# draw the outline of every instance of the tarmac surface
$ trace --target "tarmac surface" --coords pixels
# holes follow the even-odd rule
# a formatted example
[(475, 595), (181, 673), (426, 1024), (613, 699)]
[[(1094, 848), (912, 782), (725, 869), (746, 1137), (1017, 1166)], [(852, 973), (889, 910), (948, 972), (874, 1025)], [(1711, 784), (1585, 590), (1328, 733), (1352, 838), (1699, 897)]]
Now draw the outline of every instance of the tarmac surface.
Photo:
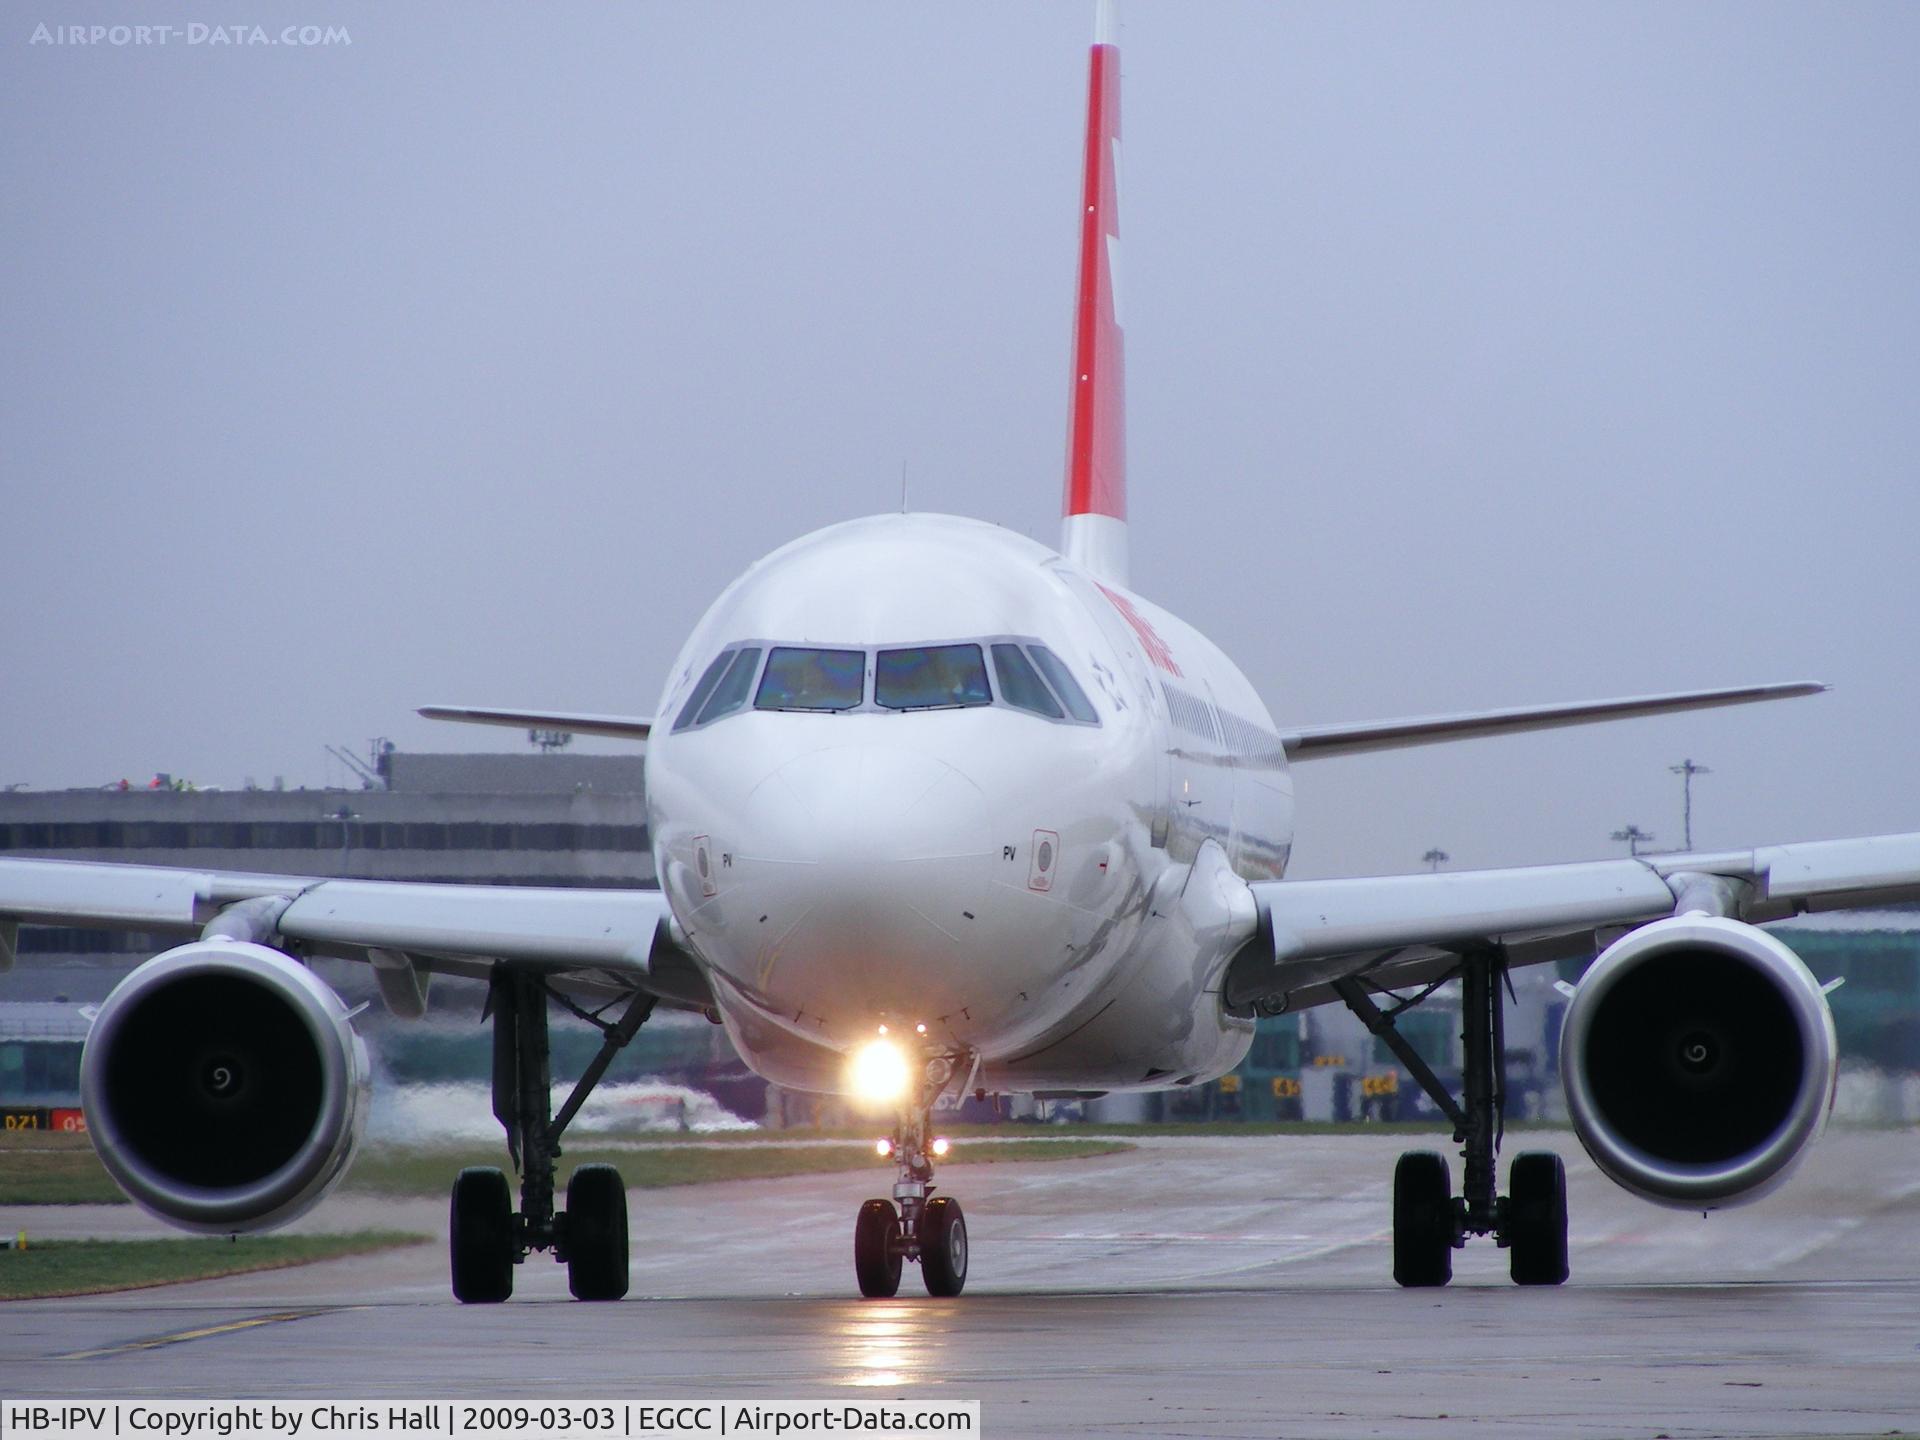
[[(71, 1398), (534, 1398), (760, 1401), (897, 1397), (981, 1401), (987, 1437), (1742, 1436), (1920, 1434), (1920, 1131), (1830, 1133), (1787, 1187), (1752, 1206), (1705, 1217), (1654, 1208), (1612, 1187), (1564, 1134), (1512, 1134), (1505, 1153), (1553, 1147), (1569, 1159), (1573, 1279), (1562, 1289), (1517, 1289), (1506, 1280), (1506, 1253), (1483, 1241), (1459, 1253), (1450, 1289), (1402, 1292), (1388, 1278), (1388, 1179), (1405, 1137), (1154, 1137), (1132, 1153), (1086, 1160), (950, 1168), (942, 1178), (967, 1209), (973, 1256), (965, 1295), (930, 1300), (909, 1265), (897, 1301), (858, 1300), (850, 1264), (856, 1205), (888, 1187), (888, 1170), (631, 1192), (632, 1293), (619, 1305), (572, 1303), (562, 1269), (540, 1256), (518, 1271), (513, 1302), (464, 1308), (449, 1298), (443, 1244), (258, 1275), (105, 1296), (0, 1304), (0, 1395)], [(445, 1235), (443, 1205), (347, 1197), (328, 1200), (301, 1229), (404, 1228)], [(0, 1230), (42, 1235), (159, 1233), (129, 1206), (0, 1210)]]

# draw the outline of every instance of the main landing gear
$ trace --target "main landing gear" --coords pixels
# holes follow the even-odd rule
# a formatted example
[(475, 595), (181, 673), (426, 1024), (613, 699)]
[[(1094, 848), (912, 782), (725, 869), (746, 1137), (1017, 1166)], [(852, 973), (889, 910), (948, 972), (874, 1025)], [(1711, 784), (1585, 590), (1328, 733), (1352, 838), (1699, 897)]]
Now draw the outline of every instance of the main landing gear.
[(883, 1299), (897, 1294), (904, 1261), (918, 1262), (928, 1293), (937, 1297), (958, 1296), (964, 1287), (968, 1266), (967, 1228), (959, 1202), (949, 1196), (932, 1196), (933, 1157), (940, 1147), (930, 1136), (930, 1113), (935, 1094), (929, 1094), (899, 1113), (889, 1151), (900, 1167), (891, 1199), (868, 1199), (857, 1213), (854, 1238), (855, 1271), (862, 1296)]
[[(540, 976), (498, 965), (493, 973), (487, 1009), (493, 1021), (493, 1110), (505, 1128), (509, 1153), (520, 1176), (520, 1212), (514, 1213), (507, 1176), (497, 1167), (473, 1167), (460, 1171), (452, 1190), (450, 1252), (453, 1294), (464, 1303), (498, 1303), (512, 1295), (513, 1267), (535, 1250), (548, 1250), (568, 1266), (570, 1292), (580, 1300), (618, 1300), (629, 1289), (626, 1190), (617, 1169), (604, 1165), (577, 1166), (567, 1184), (565, 1212), (554, 1211), (555, 1179), (561, 1136), (618, 1051), (633, 1039), (656, 1005), (652, 996), (635, 995), (617, 1022), (609, 1023), (550, 992)], [(547, 1008), (550, 996), (603, 1031), (604, 1042), (556, 1117), (552, 1114)]]
[(1453, 1196), (1448, 1163), (1437, 1151), (1403, 1153), (1396, 1166), (1393, 1187), (1393, 1276), (1404, 1287), (1441, 1287), (1452, 1279), (1452, 1254), (1471, 1236), (1491, 1236), (1509, 1252), (1511, 1279), (1520, 1285), (1559, 1285), (1569, 1277), (1564, 1166), (1552, 1152), (1524, 1152), (1512, 1162), (1508, 1196), (1496, 1194), (1496, 1159), (1502, 1137), (1505, 1099), (1503, 997), (1507, 965), (1498, 950), (1481, 949), (1466, 953), (1456, 973), (1462, 982), (1464, 1071), (1462, 1100), (1457, 1100), (1395, 1028), (1395, 1016), (1426, 998), (1439, 984), (1386, 1012), (1379, 1009), (1359, 980), (1350, 977), (1335, 982), (1334, 989), (1375, 1035), (1381, 1038), (1452, 1123), (1465, 1165), (1462, 1195)]

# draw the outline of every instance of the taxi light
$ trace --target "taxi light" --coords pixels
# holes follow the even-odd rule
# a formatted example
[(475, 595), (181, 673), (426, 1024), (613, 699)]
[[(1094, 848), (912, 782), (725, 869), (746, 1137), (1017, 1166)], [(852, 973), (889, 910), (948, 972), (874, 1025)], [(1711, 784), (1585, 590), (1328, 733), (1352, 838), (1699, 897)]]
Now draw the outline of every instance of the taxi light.
[(876, 1154), (881, 1158), (889, 1158), (893, 1152), (892, 1141), (883, 1138), (877, 1141), (875, 1147)]
[(899, 1046), (883, 1037), (869, 1042), (853, 1053), (849, 1068), (848, 1087), (859, 1100), (874, 1104), (889, 1104), (903, 1097), (908, 1087), (909, 1070), (906, 1058)]
[(951, 1148), (949, 1140), (945, 1138), (937, 1138), (932, 1141), (931, 1151), (936, 1158), (946, 1156)]

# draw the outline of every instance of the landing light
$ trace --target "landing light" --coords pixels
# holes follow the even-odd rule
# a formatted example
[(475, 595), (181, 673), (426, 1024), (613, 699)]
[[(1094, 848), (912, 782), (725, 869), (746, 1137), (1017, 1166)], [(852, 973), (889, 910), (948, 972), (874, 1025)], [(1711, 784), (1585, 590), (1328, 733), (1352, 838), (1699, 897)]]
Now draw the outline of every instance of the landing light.
[(876, 1105), (892, 1103), (904, 1096), (908, 1085), (909, 1071), (906, 1056), (896, 1044), (884, 1037), (869, 1042), (853, 1053), (847, 1077), (849, 1088), (858, 1099)]
[(893, 1152), (892, 1141), (883, 1138), (877, 1141), (875, 1147), (876, 1154), (881, 1158), (889, 1158)]
[(945, 1138), (937, 1138), (932, 1141), (931, 1150), (933, 1155), (937, 1158), (946, 1156), (951, 1148), (949, 1140)]

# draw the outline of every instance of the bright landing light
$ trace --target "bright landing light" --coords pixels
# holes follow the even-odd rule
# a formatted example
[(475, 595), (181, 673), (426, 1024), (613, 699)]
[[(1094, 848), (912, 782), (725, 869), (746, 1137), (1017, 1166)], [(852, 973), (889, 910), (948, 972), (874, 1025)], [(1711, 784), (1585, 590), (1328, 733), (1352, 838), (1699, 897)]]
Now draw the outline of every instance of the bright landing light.
[(893, 1041), (881, 1038), (869, 1042), (853, 1053), (848, 1072), (849, 1087), (856, 1097), (871, 1104), (889, 1104), (901, 1098), (907, 1090), (909, 1071), (906, 1056)]

